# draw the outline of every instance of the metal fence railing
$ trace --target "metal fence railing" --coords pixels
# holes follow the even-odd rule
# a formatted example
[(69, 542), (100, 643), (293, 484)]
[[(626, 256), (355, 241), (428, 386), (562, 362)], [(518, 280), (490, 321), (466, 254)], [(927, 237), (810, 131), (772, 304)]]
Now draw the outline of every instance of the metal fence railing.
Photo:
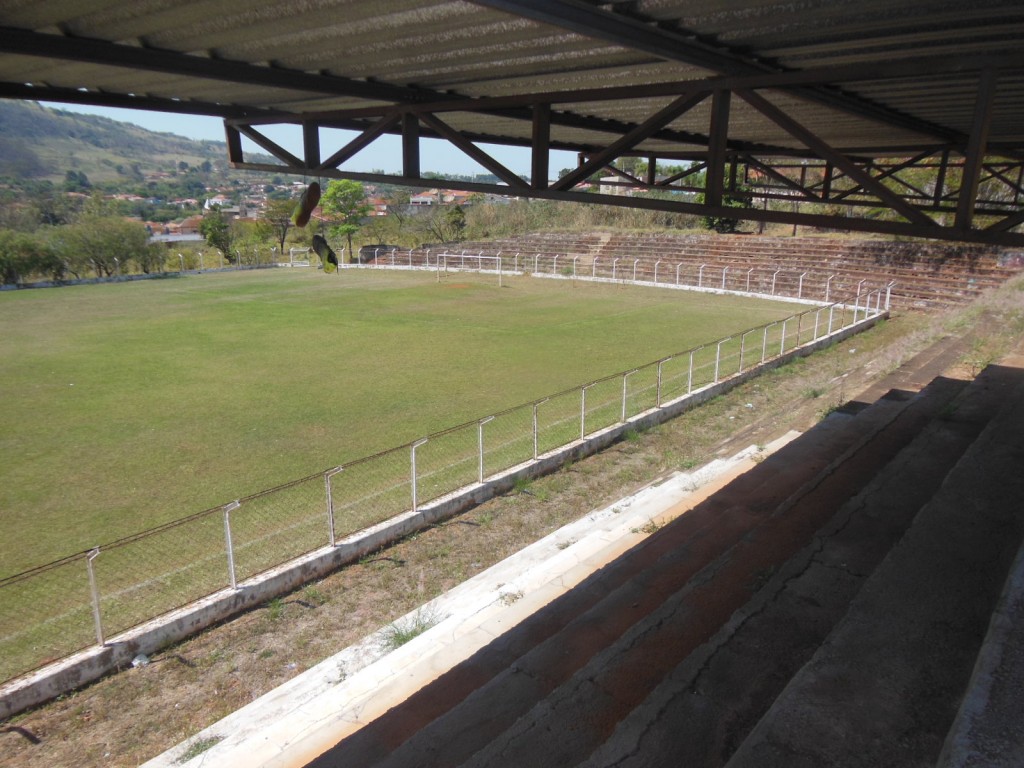
[(847, 301), (813, 307), (792, 316), (482, 418), (384, 452), (329, 469), (47, 565), (0, 580), (0, 682), (4, 682), (114, 636), (162, 614), (239, 583), (306, 553), (334, 545), (343, 538), (534, 459), (538, 456), (731, 377), (885, 310), (885, 287)]

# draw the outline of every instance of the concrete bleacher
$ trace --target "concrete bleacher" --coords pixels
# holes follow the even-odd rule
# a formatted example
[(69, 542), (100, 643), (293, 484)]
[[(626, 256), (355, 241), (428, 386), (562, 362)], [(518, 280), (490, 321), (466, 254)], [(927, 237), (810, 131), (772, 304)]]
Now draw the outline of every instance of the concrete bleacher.
[[(372, 766), (753, 766), (1024, 766), (1024, 730), (1019, 727), (1019, 693), (1024, 674), (1024, 442), (1024, 358), (1018, 355), (988, 368), (971, 381), (938, 376), (920, 391), (893, 388), (881, 397), (852, 401), (797, 438), (791, 439), (648, 536), (622, 550), (630, 524), (619, 519), (620, 534), (588, 523), (621, 548), (552, 599), (529, 606), (533, 594), (564, 579), (550, 572), (533, 587), (516, 585), (516, 575), (544, 567), (534, 554), (528, 567), (511, 559), (498, 579), (521, 588), (518, 619), (492, 615), (486, 620), (486, 642), (459, 656), (459, 633), (441, 625), (418, 637), (407, 658), (423, 657), (430, 670), (400, 698), (375, 707), (339, 692), (335, 711), (321, 712), (318, 724), (273, 745), (258, 727), (255, 741), (271, 758), (262, 763), (249, 752), (210, 750), (206, 764), (228, 764), (241, 753), (245, 765)], [(566, 559), (580, 570), (571, 547), (589, 548), (584, 527), (562, 535), (573, 547), (551, 546), (550, 560)], [(387, 669), (393, 678), (411, 681), (417, 674), (405, 667)], [(290, 708), (308, 715), (317, 707), (305, 701)], [(632, 500), (610, 510), (609, 521), (634, 504)], [(647, 489), (650, 504), (661, 487)], [(452, 663), (425, 658), (435, 652)]]
[(546, 263), (557, 255), (566, 263), (575, 258), (580, 269), (595, 269), (594, 274), (608, 278), (616, 260), (625, 267), (637, 259), (637, 278), (653, 282), (656, 263), (664, 263), (659, 283), (679, 264), (688, 285), (695, 283), (698, 270), (704, 265), (702, 276), (717, 287), (724, 278), (731, 290), (745, 290), (750, 278), (752, 291), (795, 295), (800, 291), (806, 297), (823, 300), (826, 294), (835, 297), (856, 295), (859, 287), (869, 290), (892, 284), (892, 307), (899, 309), (945, 306), (969, 301), (988, 288), (993, 288), (1024, 267), (1024, 255), (1017, 251), (963, 244), (910, 243), (813, 237), (768, 237), (744, 235), (702, 235), (577, 233), (539, 233), (501, 240), (461, 243), (453, 247), (456, 252), (519, 255), (528, 267), (530, 257), (539, 256)]

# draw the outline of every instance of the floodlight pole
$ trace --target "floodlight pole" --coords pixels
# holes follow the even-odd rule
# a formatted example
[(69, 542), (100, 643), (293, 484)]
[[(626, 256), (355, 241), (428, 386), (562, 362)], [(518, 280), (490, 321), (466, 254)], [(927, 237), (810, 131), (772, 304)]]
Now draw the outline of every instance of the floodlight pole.
[(750, 268), (747, 270), (746, 285), (746, 292), (749, 293), (750, 291), (751, 274), (754, 270), (754, 268)]
[(781, 270), (777, 270), (773, 273), (772, 280), (772, 284), (771, 295), (775, 296), (776, 286), (776, 282), (777, 276)]
[(703, 271), (707, 264), (701, 264), (698, 271), (698, 283), (697, 287), (702, 289), (702, 275)]
[(826, 303), (830, 301), (830, 285), (832, 281), (835, 277), (834, 273), (828, 277), (826, 282), (825, 299)]
[(798, 298), (802, 298), (802, 288), (804, 280), (807, 274), (806, 271), (799, 276), (798, 287)]

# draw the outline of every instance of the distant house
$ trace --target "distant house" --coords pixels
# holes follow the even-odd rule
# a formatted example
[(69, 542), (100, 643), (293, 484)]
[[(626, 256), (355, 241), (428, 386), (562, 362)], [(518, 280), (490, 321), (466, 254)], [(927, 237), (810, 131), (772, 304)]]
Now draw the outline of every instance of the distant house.
[(435, 189), (431, 189), (409, 197), (409, 204), (413, 206), (427, 206), (440, 204), (440, 192)]
[(196, 234), (200, 232), (200, 227), (203, 220), (201, 216), (194, 216), (184, 219), (179, 226), (179, 234)]

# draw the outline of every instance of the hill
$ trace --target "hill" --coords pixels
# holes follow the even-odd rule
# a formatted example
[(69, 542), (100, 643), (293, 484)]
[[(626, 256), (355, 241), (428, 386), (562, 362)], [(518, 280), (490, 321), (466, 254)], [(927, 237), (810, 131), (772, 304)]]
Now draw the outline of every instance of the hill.
[(134, 125), (99, 116), (87, 115), (46, 107), (34, 102), (0, 101), (0, 176), (24, 179), (62, 181), (69, 171), (84, 174), (92, 182), (137, 182), (155, 173), (176, 171), (184, 162), (190, 167), (204, 167), (210, 170), (226, 171), (226, 149), (223, 142), (193, 140), (173, 134), (153, 132)]

